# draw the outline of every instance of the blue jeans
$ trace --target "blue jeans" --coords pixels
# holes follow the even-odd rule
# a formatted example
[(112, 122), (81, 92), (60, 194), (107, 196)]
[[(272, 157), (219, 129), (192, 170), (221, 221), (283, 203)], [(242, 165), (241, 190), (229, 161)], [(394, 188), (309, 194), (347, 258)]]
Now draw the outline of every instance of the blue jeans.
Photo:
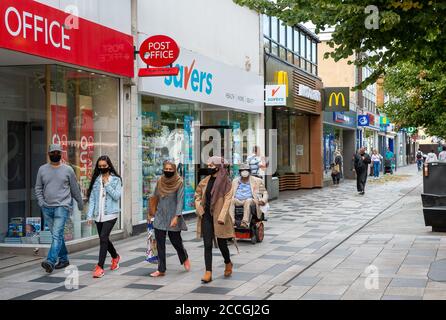
[(51, 263), (54, 267), (58, 260), (63, 263), (68, 261), (68, 252), (65, 244), (64, 235), (64, 230), (65, 224), (68, 218), (69, 210), (63, 207), (54, 207), (50, 208), (46, 207), (42, 207), (43, 216), (45, 221), (51, 232), (52, 236), (52, 243), (50, 249), (48, 253), (47, 261)]
[(421, 159), (417, 159), (417, 165), (418, 171), (422, 171), (421, 170), (423, 164), (423, 160)]
[(380, 162), (376, 161), (374, 161), (373, 164), (373, 169), (374, 177), (379, 177), (380, 166)]

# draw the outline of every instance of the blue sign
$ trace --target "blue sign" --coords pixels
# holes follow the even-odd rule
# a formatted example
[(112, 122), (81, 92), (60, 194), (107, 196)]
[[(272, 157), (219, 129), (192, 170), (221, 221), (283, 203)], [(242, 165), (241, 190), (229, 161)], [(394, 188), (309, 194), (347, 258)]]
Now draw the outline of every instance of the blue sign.
[(363, 127), (368, 126), (370, 125), (369, 116), (367, 115), (358, 115), (358, 126)]
[(346, 125), (347, 125), (351, 124), (352, 120), (352, 118), (344, 114), (344, 112), (333, 112), (333, 121), (337, 123), (342, 123)]

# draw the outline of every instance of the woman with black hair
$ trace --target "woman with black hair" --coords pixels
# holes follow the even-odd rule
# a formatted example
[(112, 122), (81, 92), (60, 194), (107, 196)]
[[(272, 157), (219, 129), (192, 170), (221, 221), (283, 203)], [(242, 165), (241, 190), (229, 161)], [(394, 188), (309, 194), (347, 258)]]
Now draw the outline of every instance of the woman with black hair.
[(101, 156), (97, 161), (87, 195), (89, 199), (89, 207), (87, 215), (88, 222), (91, 226), (93, 220), (95, 220), (100, 241), (99, 261), (93, 273), (93, 278), (100, 278), (104, 276), (104, 264), (108, 250), (112, 257), (112, 261), (110, 270), (117, 270), (119, 266), (120, 257), (117, 253), (112, 243), (109, 238), (111, 232), (114, 226), (117, 221), (120, 210), (119, 201), (121, 197), (122, 182), (111, 161), (108, 156)]

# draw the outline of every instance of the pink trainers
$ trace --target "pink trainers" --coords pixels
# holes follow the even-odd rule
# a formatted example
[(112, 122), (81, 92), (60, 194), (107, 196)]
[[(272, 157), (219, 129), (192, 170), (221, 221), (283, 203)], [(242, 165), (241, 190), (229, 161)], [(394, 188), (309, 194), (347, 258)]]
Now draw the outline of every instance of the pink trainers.
[(111, 270), (113, 271), (119, 269), (119, 265), (120, 257), (118, 254), (117, 258), (113, 259), (112, 257), (112, 261), (110, 269)]
[(93, 273), (93, 278), (102, 278), (105, 274), (104, 270), (101, 267), (97, 265), (95, 268), (94, 272)]

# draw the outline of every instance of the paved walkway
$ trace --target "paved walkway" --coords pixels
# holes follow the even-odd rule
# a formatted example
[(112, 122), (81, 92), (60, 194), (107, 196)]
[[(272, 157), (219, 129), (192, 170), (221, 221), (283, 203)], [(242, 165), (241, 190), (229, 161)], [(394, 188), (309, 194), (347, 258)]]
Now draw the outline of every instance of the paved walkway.
[(182, 234), (191, 259), (192, 269), (188, 274), (179, 264), (172, 247), (168, 245), (168, 272), (165, 277), (154, 279), (147, 275), (157, 267), (144, 261), (145, 237), (140, 236), (124, 240), (116, 244), (118, 251), (123, 258), (120, 269), (114, 272), (107, 272), (103, 279), (91, 279), (91, 273), (97, 258), (98, 248), (71, 255), (71, 263), (79, 269), (79, 289), (73, 290), (67, 289), (65, 285), (67, 275), (62, 271), (55, 272), (48, 277), (36, 262), (34, 268), (0, 279), (0, 299), (202, 299), (206, 300), (255, 299), (446, 299), (446, 283), (430, 281), (427, 276), (431, 262), (446, 257), (446, 234), (432, 233), (430, 228), (424, 226), (420, 197), (422, 177), (416, 171), (416, 167), (410, 166), (399, 170), (396, 176), (378, 180), (370, 179), (364, 196), (357, 195), (354, 181), (348, 181), (337, 187), (283, 193), (279, 200), (272, 202), (270, 216), (266, 226), (264, 242), (254, 245), (248, 242), (239, 242), (240, 254), (231, 246), (232, 259), (235, 264), (233, 277), (226, 279), (222, 276), (224, 264), (218, 250), (214, 248), (214, 281), (205, 285), (200, 283), (204, 267), (202, 242), (195, 239), (195, 220), (189, 221), (189, 231)]

